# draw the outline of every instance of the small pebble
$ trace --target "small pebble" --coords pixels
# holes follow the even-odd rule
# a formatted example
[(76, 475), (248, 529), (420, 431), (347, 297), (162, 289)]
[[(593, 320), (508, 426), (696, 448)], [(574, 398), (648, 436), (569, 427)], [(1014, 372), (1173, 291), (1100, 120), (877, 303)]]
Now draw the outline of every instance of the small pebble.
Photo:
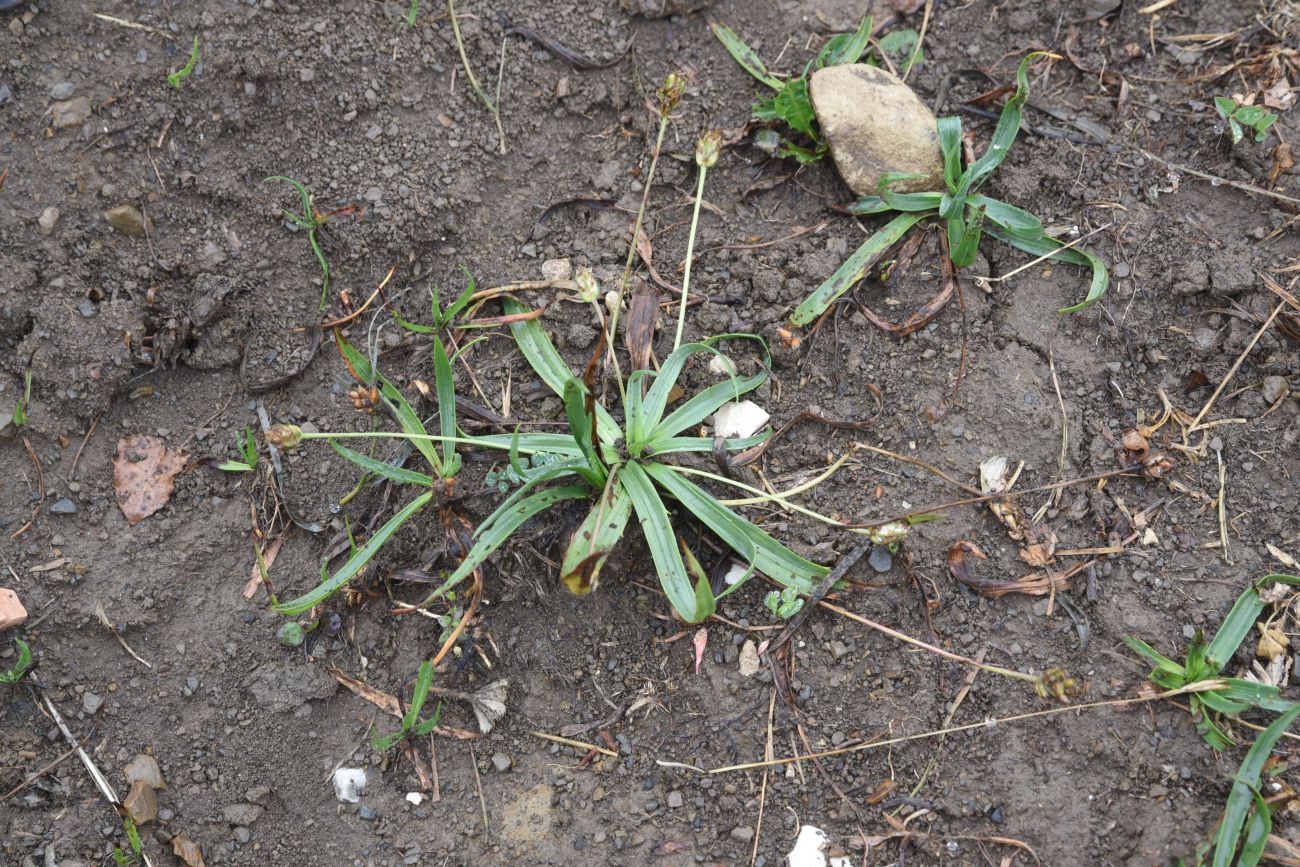
[(60, 211), (54, 207), (47, 207), (43, 211), (38, 219), (38, 225), (40, 233), (44, 236), (48, 236), (52, 234), (60, 216)]
[(50, 95), (51, 99), (60, 101), (70, 99), (73, 95), (75, 91), (75, 86), (72, 82), (64, 81), (56, 84), (51, 88)]
[(361, 806), (358, 811), (358, 817), (364, 821), (373, 821), (378, 818), (376, 811), (367, 806)]
[(84, 318), (89, 319), (95, 317), (99, 311), (97, 305), (88, 298), (83, 297), (78, 304), (78, 311)]
[(737, 826), (731, 830), (729, 836), (734, 840), (744, 843), (748, 843), (752, 841), (754, 836), (754, 829), (748, 826)]
[(673, 809), (680, 808), (683, 804), (684, 801), (683, 796), (680, 791), (674, 790), (667, 795), (667, 803), (668, 807)]
[(1127, 262), (1119, 262), (1114, 267), (1113, 272), (1113, 276), (1119, 279), (1123, 279), (1129, 277), (1131, 273), (1131, 268)]
[(496, 752), (491, 758), (492, 767), (498, 772), (503, 773), (510, 771), (513, 765), (513, 759), (508, 755), (501, 752)]
[(305, 83), (314, 81), (315, 77), (315, 71), (309, 68), (302, 68), (299, 73), (300, 81)]
[(87, 692), (83, 694), (82, 703), (84, 711), (89, 715), (93, 715), (99, 711), (103, 705), (103, 700), (98, 694), (91, 692)]
[(874, 545), (869, 556), (869, 563), (874, 570), (879, 573), (885, 573), (890, 571), (892, 567), (892, 555), (886, 546), (880, 545)]
[(49, 509), (49, 513), (54, 514), (64, 514), (68, 515), (77, 513), (78, 508), (72, 500), (66, 497), (63, 497), (54, 502)]

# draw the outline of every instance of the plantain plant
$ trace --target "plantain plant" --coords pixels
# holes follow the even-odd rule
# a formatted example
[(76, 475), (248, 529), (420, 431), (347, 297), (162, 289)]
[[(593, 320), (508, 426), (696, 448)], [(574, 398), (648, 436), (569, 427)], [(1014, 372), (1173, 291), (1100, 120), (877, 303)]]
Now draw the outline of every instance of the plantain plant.
[[(828, 570), (798, 555), (686, 477), (684, 469), (673, 462), (674, 456), (747, 448), (762, 442), (766, 435), (720, 440), (689, 433), (724, 405), (759, 387), (767, 378), (765, 345), (754, 335), (725, 335), (681, 346), (664, 359), (659, 371), (638, 370), (627, 378), (621, 423), (593, 397), (587, 386), (570, 371), (539, 322), (531, 319), (511, 322), (512, 336), (525, 359), (546, 385), (562, 397), (569, 426), (567, 433), (520, 433), (465, 437), (448, 425), (435, 437), (404, 424), (402, 433), (304, 433), (292, 425), (272, 429), (277, 442), (290, 446), (309, 439), (324, 439), (352, 461), (394, 480), (427, 484), (427, 478), (406, 470), (361, 463), (362, 456), (336, 441), (349, 437), (392, 437), (409, 439), (429, 452), (436, 441), (449, 453), (457, 443), (498, 450), (509, 460), (510, 477), (521, 482), (476, 529), (469, 553), (422, 605), (428, 605), (460, 584), (532, 517), (562, 502), (589, 500), (593, 504), (562, 557), (561, 578), (570, 591), (583, 596), (597, 587), (600, 571), (636, 513), (662, 587), (674, 610), (687, 622), (699, 622), (714, 613), (717, 598), (733, 592), (756, 572), (806, 595)], [(668, 402), (688, 361), (695, 355), (717, 353), (716, 344), (727, 339), (755, 341), (764, 348), (764, 368), (751, 376), (734, 375), (707, 387), (669, 412)], [(750, 567), (717, 597), (706, 574), (676, 532), (664, 498), (674, 501), (706, 525)], [(432, 496), (426, 492), (391, 520), (337, 573), (305, 596), (276, 608), (287, 615), (303, 612), (341, 588), (408, 517)], [(512, 299), (504, 300), (507, 315), (522, 314), (526, 309)]]
[(1023, 107), (1030, 95), (1027, 73), (1030, 62), (1045, 54), (1039, 51), (1026, 56), (1016, 72), (1017, 89), (1004, 106), (987, 150), (978, 160), (963, 169), (961, 163), (962, 124), (959, 117), (941, 117), (936, 124), (944, 167), (945, 191), (902, 193), (890, 191), (889, 184), (918, 177), (907, 173), (887, 173), (881, 177), (877, 195), (863, 197), (847, 210), (858, 215), (899, 214), (865, 241), (838, 270), (797, 307), (790, 319), (791, 326), (806, 326), (820, 317), (835, 300), (863, 278), (887, 251), (921, 221), (935, 216), (945, 224), (951, 262), (960, 269), (974, 262), (981, 239), (986, 234), (1027, 253), (1091, 268), (1091, 283), (1085, 299), (1059, 312), (1077, 312), (1099, 301), (1109, 286), (1109, 275), (1103, 262), (1089, 251), (1067, 246), (1046, 234), (1042, 221), (1030, 212), (976, 192), (1006, 158), (1019, 132)]

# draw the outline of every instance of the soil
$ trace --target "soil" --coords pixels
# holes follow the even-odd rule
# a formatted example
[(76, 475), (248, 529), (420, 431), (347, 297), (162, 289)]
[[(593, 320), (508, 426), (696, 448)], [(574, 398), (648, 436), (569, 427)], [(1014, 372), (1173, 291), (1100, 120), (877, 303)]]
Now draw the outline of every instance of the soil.
[[(380, 552), (355, 598), (332, 600), (340, 629), (310, 649), (282, 647), (263, 592), (244, 597), (257, 546), (284, 537), (268, 576), (281, 599), (307, 590), (346, 526), (361, 536), (410, 498), (405, 490), (357, 485), (356, 470), (318, 442), (286, 455), (278, 487), (265, 456), (254, 474), (215, 470), (259, 417), (341, 431), (389, 424), (353, 410), (351, 379), (327, 333), (313, 353), (313, 325), (361, 304), (393, 268), (385, 298), (409, 319), (427, 317), (429, 287), (458, 294), (470, 269), (479, 288), (539, 278), (548, 258), (592, 266), (608, 288), (617, 281), (657, 126), (645, 100), (670, 69), (688, 70), (692, 84), (667, 136), (647, 218), (657, 271), (673, 283), (685, 254), (697, 136), (708, 127), (741, 127), (759, 88), (710, 34), (705, 14), (731, 25), (779, 72), (799, 71), (829, 34), (853, 28), (864, 4), (838, 0), (715, 2), (707, 12), (644, 20), (612, 3), (460, 4), (467, 57), (493, 92), (506, 16), (611, 66), (582, 70), (517, 35), (507, 36), (500, 99), (506, 143), (467, 85), (444, 8), (427, 2), (409, 30), (403, 2), (103, 3), (36, 0), (0, 17), (0, 406), (14, 406), (31, 367), (30, 423), (0, 440), (3, 571), (31, 613), (22, 635), (38, 660), (29, 687), (0, 686), (0, 793), (62, 756), (68, 747), (43, 707), (51, 699), (120, 796), (127, 762), (148, 752), (163, 770), (159, 820), (141, 828), (153, 864), (177, 863), (169, 840), (184, 832), (212, 865), (575, 864), (781, 864), (802, 823), (817, 825), (862, 863), (1044, 864), (1151, 865), (1189, 857), (1214, 828), (1243, 750), (1214, 754), (1176, 702), (1073, 710), (763, 769), (707, 774), (695, 771), (903, 736), (1060, 707), (1028, 686), (919, 651), (822, 608), (803, 622), (782, 665), (790, 690), (775, 690), (771, 667), (741, 674), (741, 651), (776, 634), (758, 581), (725, 601), (697, 664), (693, 629), (671, 620), (638, 532), (631, 533), (594, 594), (576, 599), (556, 579), (557, 557), (579, 511), (539, 517), (487, 565), (480, 612), (435, 682), (468, 691), (508, 679), (507, 715), (478, 741), (436, 736), (437, 800), (407, 801), (422, 785), (405, 753), (376, 754), (369, 737), (396, 722), (334, 681), (332, 667), (395, 694), (439, 647), (438, 621), (391, 614), (393, 599), (420, 599), (423, 585), (390, 580), (395, 570), (437, 562), (448, 541), (438, 508), (423, 511)], [(1300, 401), (1265, 402), (1265, 376), (1300, 384), (1300, 357), (1280, 318), (1248, 347), (1278, 301), (1258, 275), (1296, 264), (1295, 168), (1274, 178), (1279, 200), (1172, 169), (1163, 160), (1246, 186), (1268, 187), (1278, 142), (1300, 135), (1295, 111), (1284, 113), (1266, 142), (1231, 144), (1214, 114), (1211, 97), (1271, 83), (1267, 63), (1234, 63), (1297, 40), (1296, 10), (1184, 0), (1144, 15), (1133, 2), (935, 3), (913, 87), (940, 114), (1011, 78), (1017, 58), (1039, 47), (1074, 56), (1035, 70), (1031, 126), (986, 189), (1062, 228), (1077, 227), (1116, 277), (1103, 303), (1073, 316), (1057, 313), (1087, 291), (1078, 268), (1038, 264), (980, 290), (971, 277), (1008, 275), (1028, 258), (990, 239), (963, 280), (963, 298), (909, 338), (887, 336), (847, 303), (796, 351), (777, 351), (773, 380), (755, 396), (779, 423), (806, 409), (836, 420), (878, 419), (869, 431), (799, 425), (757, 465), (778, 490), (801, 483), (859, 441), (919, 459), (972, 486), (986, 457), (1009, 456), (1022, 489), (1119, 469), (1115, 438), (1172, 405), (1194, 416), (1243, 353), (1246, 357), (1211, 411), (1213, 450), (1188, 456), (1173, 421), (1154, 436), (1171, 467), (1022, 497), (1070, 550), (1120, 544), (1145, 509), (1150, 531), (1079, 572), (1055, 596), (976, 596), (947, 573), (948, 546), (969, 539), (989, 556), (976, 573), (1009, 580), (1033, 572), (987, 508), (967, 505), (914, 528), (883, 573), (861, 560), (837, 604), (948, 650), (1026, 672), (1062, 667), (1093, 701), (1136, 696), (1147, 670), (1120, 641), (1131, 634), (1178, 654), (1198, 628), (1211, 633), (1248, 582), (1280, 567), (1264, 545), (1300, 552), (1295, 506)], [(688, 317), (688, 337), (749, 330), (768, 337), (873, 227), (830, 209), (852, 198), (827, 161), (799, 171), (744, 142), (728, 149), (708, 177), (693, 288), (709, 298)], [(74, 756), (0, 803), (3, 864), (110, 864), (123, 827)], [(864, 451), (800, 501), (857, 522), (887, 518), (965, 495), (922, 467)], [(457, 374), (461, 394), (528, 420), (558, 419), (558, 407), (502, 334), (493, 332)], [(129, 527), (115, 500), (112, 459), (127, 434), (155, 435), (192, 458), (164, 509)], [(415, 400), (414, 380), (432, 380), (426, 338), (397, 329), (377, 302), (347, 330)], [(885, 319), (899, 319), (938, 291), (937, 247), (930, 243), (896, 284), (863, 286), (857, 296)], [(859, 538), (768, 507), (748, 514), (803, 554), (830, 565)], [(575, 366), (589, 355), (597, 332), (587, 312), (546, 290), (523, 292)], [(322, 313), (320, 271), (306, 237), (282, 216), (299, 198), (273, 174), (302, 180), (322, 211), (359, 205), (321, 230), (331, 279)], [(499, 500), (482, 482), (489, 463), (469, 459), (454, 508), (473, 524)], [(328, 778), (338, 765), (369, 769), (360, 805), (338, 802)], [(152, 224), (140, 237), (116, 232), (101, 214), (131, 204)], [(202, 59), (178, 90), (166, 84), (198, 34)], [(56, 129), (52, 92), (90, 110)], [(443, 724), (474, 730), (467, 707), (447, 699)], [(1227, 550), (1219, 545), (1219, 457), (1225, 469)], [(1300, 843), (1300, 826), (1282, 809), (1274, 832)], [(614, 755), (541, 739), (565, 731)], [(965, 114), (979, 149), (992, 121)], [(966, 333), (966, 371), (951, 401)], [(1060, 556), (1059, 572), (1091, 558)]]

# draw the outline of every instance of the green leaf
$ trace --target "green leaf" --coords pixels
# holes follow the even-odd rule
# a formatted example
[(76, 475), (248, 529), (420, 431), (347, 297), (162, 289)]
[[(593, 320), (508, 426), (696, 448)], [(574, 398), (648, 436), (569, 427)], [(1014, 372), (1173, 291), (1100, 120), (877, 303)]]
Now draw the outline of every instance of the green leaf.
[(427, 596), (420, 606), (426, 605), (439, 598), (464, 580), (493, 553), (510, 538), (517, 529), (537, 514), (561, 501), (587, 498), (590, 492), (587, 488), (578, 486), (564, 486), (535, 492), (521, 500), (507, 500), (482, 523), (475, 534), (475, 541), (465, 558), (440, 586)]
[(401, 526), (431, 500), (434, 494), (430, 491), (422, 494), (393, 516), (358, 550), (348, 559), (338, 571), (309, 592), (290, 602), (273, 604), (272, 608), (279, 614), (295, 616), (303, 613), (332, 596), (365, 567), (378, 551)]
[(432, 682), (433, 672), (431, 661), (426, 659), (421, 663), (414, 688), (411, 702), (401, 724), (403, 732), (409, 731), (418, 721), (420, 712), (427, 697)]
[[(979, 187), (1005, 159), (1019, 132), (1023, 107), (1030, 94), (1027, 76), (1028, 65), (1043, 52), (1033, 52), (1023, 59), (1016, 73), (1017, 89), (1003, 108), (989, 144), (982, 156), (962, 174), (952, 195), (955, 212), (959, 213), (964, 207), (967, 196)], [(947, 213), (941, 208), (940, 215), (946, 219), (951, 219), (955, 213)]]
[(716, 612), (716, 599), (713, 594), (710, 579), (698, 560), (683, 539), (679, 537), (678, 541), (683, 561), (688, 573), (694, 580), (696, 607), (696, 611), (702, 621)]
[[(286, 210), (286, 214), (295, 220), (301, 226), (305, 227), (314, 225), (310, 196), (305, 186), (295, 179), (284, 176), (268, 176), (264, 181), (276, 181), (288, 183), (299, 193), (302, 207), (302, 215), (296, 215)], [(305, 225), (300, 221), (306, 221)]]
[(1217, 675), (1251, 632), (1266, 604), (1253, 585), (1241, 593), (1229, 611), (1210, 644), (1205, 648), (1205, 662), (1213, 675)]
[(193, 40), (191, 51), (187, 62), (182, 68), (167, 75), (167, 81), (174, 89), (180, 89), (182, 83), (193, 71), (199, 56), (199, 37), (196, 35)]
[(924, 51), (918, 49), (920, 35), (917, 31), (909, 29), (902, 29), (893, 31), (882, 36), (878, 41), (878, 47), (881, 53), (899, 57), (901, 61), (897, 64), (900, 74), (906, 74), (914, 65), (918, 66), (924, 61)]
[(625, 464), (620, 478), (636, 512), (657, 570), (661, 585), (673, 608), (687, 623), (698, 623), (708, 615), (700, 612), (698, 599), (682, 560), (666, 508), (645, 470), (638, 463)]
[(950, 193), (955, 193), (961, 178), (962, 123), (960, 117), (942, 117), (937, 120), (937, 132), (944, 163), (944, 174), (946, 187)]
[(632, 501), (622, 486), (618, 483), (620, 472), (618, 467), (610, 475), (603, 492), (575, 533), (566, 549), (561, 566), (561, 577), (569, 591), (580, 596), (589, 594), (597, 585), (600, 571), (609, 555), (622, 537), (631, 513)]
[[(815, 64), (817, 68), (846, 64), (857, 63), (868, 46), (872, 29), (872, 17), (868, 15), (862, 19), (856, 31), (852, 33), (839, 34), (829, 39), (817, 56)], [(879, 45), (884, 48), (885, 42), (883, 38)]]
[[(1212, 867), (1231, 867), (1248, 813), (1255, 800), (1263, 767), (1273, 747), (1300, 713), (1300, 704), (1295, 704), (1291, 709), (1277, 717), (1258, 737), (1248, 752), (1235, 777), (1215, 839)], [(1244, 859), (1237, 863), (1248, 866), (1258, 862), (1248, 862)]]
[[(701, 422), (729, 400), (736, 400), (767, 380), (770, 361), (766, 343), (755, 335), (743, 334), (725, 334), (703, 342), (682, 345), (665, 359), (654, 384), (646, 396), (636, 443), (629, 443), (630, 447), (645, 445), (654, 447), (657, 441), (673, 436)], [(665, 418), (663, 417), (671, 391), (689, 357), (698, 353), (722, 354), (713, 345), (725, 339), (748, 339), (757, 341), (763, 352), (763, 369), (757, 373), (743, 378), (732, 373), (724, 380), (706, 388), (685, 402)]]
[[(1184, 679), (1187, 673), (1184, 667), (1173, 660), (1161, 654), (1144, 641), (1130, 636), (1122, 636), (1122, 640), (1133, 650), (1156, 666), (1156, 670)], [(1187, 681), (1179, 682), (1180, 686)]]
[(774, 114), (793, 129), (817, 141), (819, 137), (813, 125), (815, 116), (809, 95), (807, 81), (801, 78), (790, 81), (782, 88), (771, 101), (771, 109)]
[(457, 423), (454, 372), (441, 339), (435, 335), (433, 339), (433, 364), (441, 435), (447, 439), (442, 444), (442, 464), (439, 474), (445, 479), (452, 479), (459, 471), (462, 461), (461, 456), (455, 451), (455, 443), (450, 441), (460, 434)]
[(429, 734), (438, 726), (440, 719), (442, 707), (442, 703), (439, 702), (430, 718), (417, 724), (412, 728), (411, 733), (417, 736), (424, 736)]
[(448, 324), (468, 306), (475, 292), (475, 281), (469, 269), (462, 266), (467, 282), (467, 287), (447, 309), (434, 320), (440, 321), (444, 324)]
[(1236, 111), (1237, 107), (1236, 101), (1228, 97), (1220, 96), (1216, 96), (1213, 101), (1217, 112), (1226, 120)]
[(572, 435), (587, 460), (589, 468), (599, 476), (602, 487), (608, 471), (598, 453), (593, 433), (593, 418), (587, 414), (586, 403), (588, 392), (586, 386), (578, 379), (572, 377), (566, 385), (563, 397), (564, 404)]
[[(714, 439), (709, 437), (692, 437), (679, 436), (660, 439), (656, 437), (647, 452), (657, 456), (682, 453), (712, 453), (714, 448)], [(750, 437), (723, 440), (723, 449), (730, 451), (745, 449), (761, 444), (770, 434), (770, 430)]]
[[(972, 205), (966, 209), (965, 220), (959, 219), (950, 220), (947, 224), (949, 239), (950, 258), (953, 264), (959, 268), (967, 267), (972, 264), (978, 251), (986, 212), (981, 208)], [(957, 236), (954, 240), (954, 232)]]
[(31, 665), (31, 655), (28, 643), (20, 638), (15, 638), (14, 641), (18, 651), (18, 661), (7, 671), (0, 674), (0, 683), (16, 683), (26, 674)]
[(985, 212), (987, 219), (1008, 234), (1032, 241), (1044, 238), (1044, 227), (1040, 219), (1026, 210), (980, 194), (974, 194), (967, 198), (967, 206), (982, 208)]
[(432, 486), (433, 479), (430, 475), (406, 469), (358, 452), (339, 443), (333, 439), (327, 439), (328, 444), (339, 454), (363, 469), (367, 473), (404, 484), (412, 484), (428, 488)]
[[(510, 327), (516, 343), (534, 371), (558, 395), (563, 398), (566, 384), (574, 375), (563, 360), (543, 328), (538, 319), (511, 322)], [(598, 434), (602, 442), (611, 444), (622, 438), (622, 432), (617, 423), (603, 406), (597, 403), (595, 407)], [(514, 299), (508, 297), (503, 300), (504, 311), (508, 315), (527, 312), (527, 308)]]
[(780, 90), (785, 83), (771, 75), (758, 55), (734, 32), (726, 25), (715, 21), (710, 23), (710, 29), (740, 66), (758, 81), (774, 90)]
[[(396, 418), (403, 432), (409, 435), (427, 436), (427, 431), (422, 421), (401, 392), (385, 377), (371, 366), (371, 362), (345, 339), (340, 334), (337, 339), (340, 350), (357, 376), (364, 382), (378, 384), (383, 400)], [(434, 442), (424, 439), (412, 439), (412, 443), (421, 453), (437, 475), (443, 475), (444, 469)]]
[(1052, 259), (1090, 267), (1092, 274), (1088, 293), (1082, 301), (1069, 307), (1062, 308), (1057, 312), (1066, 313), (1077, 312), (1094, 304), (1103, 297), (1109, 285), (1109, 274), (1103, 262), (1096, 256), (1088, 251), (1077, 248), (1062, 249), (1062, 244), (1054, 239), (1046, 237), (1034, 240), (1007, 233), (993, 226), (985, 226), (984, 233), (1014, 247), (1035, 256), (1046, 256)]
[(922, 219), (924, 215), (908, 213), (896, 217), (872, 235), (841, 265), (839, 269), (798, 306), (790, 318), (791, 325), (802, 326), (811, 323), (827, 310), (832, 303), (864, 277), (867, 272), (885, 253), (890, 247), (904, 236), (909, 229)]
[(1242, 127), (1235, 117), (1230, 117), (1228, 120), (1232, 142), (1234, 146), (1242, 139), (1243, 135)]
[(761, 529), (720, 503), (716, 498), (685, 478), (668, 465), (654, 462), (645, 465), (645, 472), (657, 484), (712, 530), (725, 543), (743, 557), (750, 558), (756, 569), (782, 585), (794, 587), (799, 593), (810, 594), (817, 583), (829, 570), (794, 553)]
[(245, 462), (229, 460), (217, 465), (216, 468), (221, 471), (232, 472), (251, 472), (255, 468)]

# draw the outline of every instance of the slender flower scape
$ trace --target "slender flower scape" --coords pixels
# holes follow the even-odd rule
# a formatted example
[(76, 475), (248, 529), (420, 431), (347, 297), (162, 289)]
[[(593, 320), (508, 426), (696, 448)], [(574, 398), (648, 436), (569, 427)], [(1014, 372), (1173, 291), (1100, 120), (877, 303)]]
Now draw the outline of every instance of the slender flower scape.
[(696, 143), (695, 160), (700, 170), (684, 268), (683, 282), (675, 340), (674, 349), (681, 345), (682, 336), (689, 293), (689, 288), (694, 245), (702, 202), (705, 179), (708, 170), (716, 164), (720, 151), (722, 135), (720, 130), (712, 129), (705, 132)]

